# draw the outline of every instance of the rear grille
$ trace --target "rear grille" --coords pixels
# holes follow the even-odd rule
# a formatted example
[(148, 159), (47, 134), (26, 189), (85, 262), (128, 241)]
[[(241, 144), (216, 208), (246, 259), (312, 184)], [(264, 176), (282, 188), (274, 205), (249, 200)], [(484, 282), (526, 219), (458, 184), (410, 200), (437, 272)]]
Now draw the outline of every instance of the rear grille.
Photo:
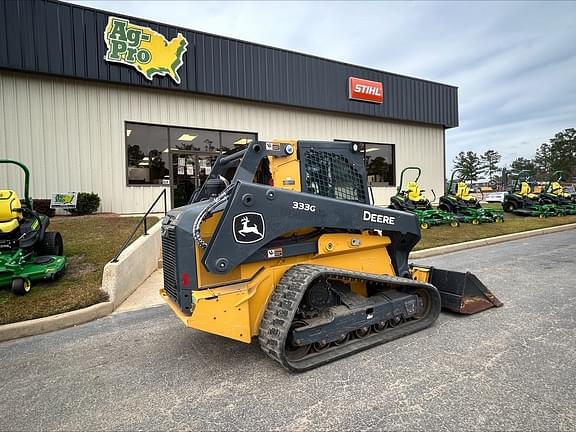
[(175, 230), (172, 228), (165, 228), (162, 237), (163, 268), (164, 284), (165, 291), (179, 304), (179, 299), (177, 286), (176, 255), (176, 247)]

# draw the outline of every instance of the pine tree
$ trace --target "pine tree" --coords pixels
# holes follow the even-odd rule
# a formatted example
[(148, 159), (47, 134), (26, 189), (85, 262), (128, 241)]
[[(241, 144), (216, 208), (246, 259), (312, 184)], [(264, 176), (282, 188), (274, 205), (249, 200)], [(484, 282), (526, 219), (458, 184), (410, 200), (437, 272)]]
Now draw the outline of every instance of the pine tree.
[(483, 172), (487, 174), (490, 181), (493, 181), (497, 172), (499, 169), (498, 165), (501, 159), (501, 155), (497, 151), (493, 150), (488, 150), (481, 156), (481, 160), (483, 164)]
[(576, 129), (572, 128), (568, 128), (563, 131), (556, 134), (555, 137), (550, 139), (548, 143), (543, 143), (537, 151), (534, 160), (539, 175), (543, 180), (555, 171), (562, 171), (573, 177), (576, 176)]
[(454, 160), (454, 168), (459, 170), (461, 177), (471, 181), (477, 180), (483, 170), (482, 166), (482, 162), (480, 158), (476, 153), (472, 151), (466, 152), (460, 152)]
[(537, 173), (537, 169), (535, 164), (533, 160), (524, 158), (523, 157), (519, 157), (511, 163), (511, 169), (512, 175), (516, 176), (522, 171), (527, 171), (530, 177), (534, 177)]

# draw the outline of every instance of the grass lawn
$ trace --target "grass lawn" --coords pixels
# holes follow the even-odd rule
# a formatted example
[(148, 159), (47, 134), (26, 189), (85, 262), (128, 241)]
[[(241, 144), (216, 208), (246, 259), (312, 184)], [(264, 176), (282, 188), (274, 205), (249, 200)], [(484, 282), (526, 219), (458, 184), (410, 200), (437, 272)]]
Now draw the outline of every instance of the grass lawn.
[[(113, 257), (139, 221), (136, 217), (120, 217), (116, 215), (93, 215), (89, 216), (68, 216), (56, 217), (51, 220), (49, 230), (58, 231), (63, 235), (64, 251), (68, 261), (65, 275), (59, 281), (46, 283), (33, 283), (31, 291), (26, 295), (21, 297), (13, 295), (8, 288), (0, 289), (0, 324), (8, 323), (43, 317), (86, 307), (107, 300), (107, 295), (100, 289), (104, 265)], [(148, 217), (148, 227), (158, 222), (156, 217)], [(142, 227), (140, 232), (135, 238), (144, 232)]]
[[(434, 226), (427, 230), (422, 230), (422, 238), (415, 248), (417, 250), (480, 239), (518, 232), (531, 230), (572, 223), (576, 223), (576, 215), (568, 216), (559, 216), (542, 219), (535, 217), (523, 217), (505, 213), (505, 221), (502, 223), (489, 223), (478, 225), (467, 224), (461, 223), (459, 227), (453, 228), (447, 225)], [(500, 204), (486, 204), (485, 207), (490, 207), (498, 209), (502, 208)]]

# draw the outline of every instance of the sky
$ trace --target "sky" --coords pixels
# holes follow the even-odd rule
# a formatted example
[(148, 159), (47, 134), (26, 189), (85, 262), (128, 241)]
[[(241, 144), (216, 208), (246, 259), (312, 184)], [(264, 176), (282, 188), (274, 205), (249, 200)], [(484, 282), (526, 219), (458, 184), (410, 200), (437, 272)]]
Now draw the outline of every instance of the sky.
[(448, 168), (457, 152), (470, 150), (480, 153), (492, 148), (502, 155), (502, 164), (508, 164), (517, 157), (531, 158), (539, 145), (561, 130), (576, 126), (576, 2), (531, 1), (523, 2), (471, 1), (380, 2), (342, 1), (338, 2), (262, 1), (199, 2), (187, 1), (98, 1), (72, 0), (76, 3), (207, 32), (311, 54), (332, 59), (453, 85), (459, 88), (460, 127), (446, 131), (446, 145)]

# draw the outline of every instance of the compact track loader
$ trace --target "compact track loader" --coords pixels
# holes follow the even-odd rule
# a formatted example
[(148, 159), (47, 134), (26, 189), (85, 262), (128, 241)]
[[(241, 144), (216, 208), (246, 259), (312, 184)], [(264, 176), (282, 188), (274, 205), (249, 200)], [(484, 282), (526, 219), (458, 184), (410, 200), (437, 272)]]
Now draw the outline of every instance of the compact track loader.
[(456, 173), (461, 172), (458, 170), (454, 170), (451, 175), (446, 194), (439, 199), (439, 209), (448, 212), (453, 213), (459, 222), (476, 224), (493, 222), (500, 223), (504, 221), (504, 215), (503, 211), (490, 208), (483, 208), (478, 200), (470, 194), (470, 191), (463, 178), (460, 179), (454, 188), (454, 178)]
[(242, 151), (218, 157), (209, 177), (187, 206), (172, 210), (162, 221), (164, 287), (159, 294), (187, 326), (247, 343), (256, 337), (265, 353), (291, 371), (304, 371), (365, 349), (429, 327), (435, 322), (442, 307), (469, 315), (502, 303), (472, 274), (409, 264), (408, 255), (421, 236), (418, 220), (415, 214), (370, 206), (363, 156), (357, 144), (341, 142), (277, 141), (252, 143)]

